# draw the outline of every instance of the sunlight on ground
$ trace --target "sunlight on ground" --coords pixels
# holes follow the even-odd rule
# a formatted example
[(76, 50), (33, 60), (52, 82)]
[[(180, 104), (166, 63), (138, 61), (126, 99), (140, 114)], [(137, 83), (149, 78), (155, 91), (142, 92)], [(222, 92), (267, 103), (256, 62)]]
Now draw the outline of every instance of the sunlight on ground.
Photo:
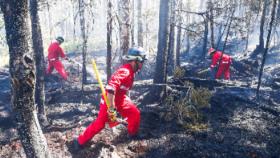
[(208, 129), (209, 125), (205, 123), (195, 123), (191, 124), (188, 124), (184, 126), (185, 128), (193, 131), (199, 131), (197, 132), (201, 131), (204, 131)]
[(238, 128), (240, 127), (253, 133), (257, 133), (261, 132), (265, 133), (268, 132), (267, 129), (267, 121), (263, 120), (263, 114), (260, 112), (256, 110), (248, 109), (239, 109), (235, 111), (233, 116), (232, 119), (232, 125)]
[(0, 68), (1, 68), (8, 65), (9, 61), (9, 56), (7, 55), (1, 55), (0, 62)]

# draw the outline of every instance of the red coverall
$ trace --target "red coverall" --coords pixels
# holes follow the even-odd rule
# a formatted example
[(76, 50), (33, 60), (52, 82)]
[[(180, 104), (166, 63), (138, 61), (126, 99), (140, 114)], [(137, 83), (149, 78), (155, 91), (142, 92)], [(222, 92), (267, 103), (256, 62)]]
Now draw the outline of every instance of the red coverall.
[(59, 57), (64, 58), (66, 57), (63, 50), (60, 46), (58, 42), (56, 41), (51, 43), (48, 49), (48, 66), (46, 70), (46, 74), (48, 75), (48, 74), (52, 73), (53, 69), (55, 68), (65, 81), (66, 80), (67, 80), (68, 75), (63, 65), (59, 59)]
[(216, 51), (213, 56), (212, 58), (212, 62), (210, 66), (211, 70), (212, 69), (217, 66), (219, 66), (219, 67), (215, 76), (216, 79), (220, 78), (222, 75), (223, 73), (224, 75), (224, 79), (229, 80), (230, 78), (230, 65), (232, 61), (231, 62), (231, 57), (229, 55), (223, 54), (221, 61), (221, 62), (219, 65), (218, 63), (222, 54), (222, 52), (220, 51)]
[[(114, 99), (116, 109), (120, 114), (123, 118), (127, 118), (127, 124), (128, 122), (127, 128), (129, 136), (130, 135), (136, 135), (138, 131), (140, 123), (140, 112), (139, 110), (130, 99), (126, 95), (127, 91), (132, 87), (134, 79), (135, 72), (133, 70), (132, 66), (129, 64), (125, 64), (117, 70), (112, 76), (107, 86), (106, 87), (106, 92), (109, 90), (114, 90), (115, 94), (115, 101)], [(108, 122), (108, 118), (107, 107), (105, 102), (102, 97), (100, 104), (100, 109), (97, 117), (96, 120), (91, 123), (82, 134), (78, 137), (78, 141), (80, 145), (83, 145), (91, 139), (92, 137), (98, 133), (105, 127), (105, 123)]]

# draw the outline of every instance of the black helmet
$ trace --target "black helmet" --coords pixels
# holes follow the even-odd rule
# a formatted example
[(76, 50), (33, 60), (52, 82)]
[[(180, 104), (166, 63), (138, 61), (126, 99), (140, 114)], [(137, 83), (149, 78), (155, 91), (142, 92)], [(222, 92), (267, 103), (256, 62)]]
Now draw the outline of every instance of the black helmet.
[(147, 60), (146, 55), (143, 48), (141, 47), (133, 47), (128, 50), (128, 54), (123, 56), (123, 60), (130, 61), (135, 60), (141, 62), (145, 62), (143, 61)]
[(64, 38), (60, 36), (59, 35), (56, 39), (59, 43), (63, 43), (64, 42)]

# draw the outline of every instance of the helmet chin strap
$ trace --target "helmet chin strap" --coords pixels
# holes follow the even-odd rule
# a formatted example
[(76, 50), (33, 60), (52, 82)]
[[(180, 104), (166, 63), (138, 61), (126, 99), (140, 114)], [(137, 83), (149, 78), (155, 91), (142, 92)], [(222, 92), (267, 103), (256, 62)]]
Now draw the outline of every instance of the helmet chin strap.
[(138, 71), (139, 69), (139, 64), (137, 60), (135, 60), (135, 72), (140, 72)]

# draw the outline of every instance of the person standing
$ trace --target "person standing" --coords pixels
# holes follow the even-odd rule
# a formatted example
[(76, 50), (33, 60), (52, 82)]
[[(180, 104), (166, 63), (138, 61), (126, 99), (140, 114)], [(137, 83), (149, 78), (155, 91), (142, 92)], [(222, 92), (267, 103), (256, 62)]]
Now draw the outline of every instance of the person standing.
[(135, 73), (141, 70), (144, 62), (146, 59), (145, 53), (141, 47), (133, 47), (128, 50), (128, 54), (123, 56), (123, 60), (127, 62), (116, 70), (116, 71), (111, 77), (105, 89), (108, 99), (111, 104), (109, 109), (108, 109), (103, 97), (101, 99), (99, 112), (97, 117), (85, 130), (82, 134), (80, 134), (78, 138), (73, 140), (74, 150), (79, 150), (98, 133), (104, 128), (106, 123), (110, 123), (111, 119), (116, 117), (116, 111), (124, 118), (126, 118), (127, 124), (127, 131), (130, 136), (136, 136), (140, 125), (140, 110), (136, 106), (130, 99), (126, 94), (132, 87), (134, 81), (134, 77)]
[(67, 80), (68, 76), (67, 72), (66, 72), (64, 67), (61, 61), (60, 62), (60, 58), (64, 58), (64, 59), (68, 60), (68, 59), (65, 54), (63, 49), (59, 46), (64, 42), (64, 38), (60, 36), (58, 36), (50, 45), (48, 49), (48, 66), (46, 70), (46, 74), (48, 75), (52, 73), (53, 69), (56, 69), (57, 71), (64, 80)]

